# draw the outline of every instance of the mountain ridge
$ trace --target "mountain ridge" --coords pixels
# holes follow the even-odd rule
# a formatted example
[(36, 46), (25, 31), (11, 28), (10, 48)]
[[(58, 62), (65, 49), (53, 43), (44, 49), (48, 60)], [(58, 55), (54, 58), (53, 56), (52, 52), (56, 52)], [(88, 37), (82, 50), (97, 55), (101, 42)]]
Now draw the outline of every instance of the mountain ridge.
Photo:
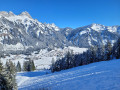
[(31, 51), (39, 49), (49, 48), (53, 49), (55, 47), (62, 48), (66, 46), (74, 46), (88, 48), (92, 46), (101, 45), (107, 44), (105, 43), (108, 41), (109, 41), (113, 44), (118, 38), (120, 34), (120, 26), (105, 26), (101, 24), (98, 24), (94, 23), (86, 26), (75, 28), (77, 29), (73, 29), (69, 27), (63, 28), (61, 28), (57, 26), (53, 23), (52, 24), (42, 23), (37, 20), (38, 19), (33, 19), (29, 13), (25, 11), (18, 15), (16, 15), (12, 12), (11, 11), (9, 12), (2, 11), (1, 13), (0, 11), (0, 45), (1, 51), (5, 51), (3, 52), (10, 51), (18, 51), (26, 50)]

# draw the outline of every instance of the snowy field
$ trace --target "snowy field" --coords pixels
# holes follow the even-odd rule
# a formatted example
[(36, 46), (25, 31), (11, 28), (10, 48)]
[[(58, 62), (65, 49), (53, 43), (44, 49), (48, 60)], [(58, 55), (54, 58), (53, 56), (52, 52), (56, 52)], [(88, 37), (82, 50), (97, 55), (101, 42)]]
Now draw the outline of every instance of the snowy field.
[(28, 72), (18, 73), (17, 76), (18, 89), (21, 90), (38, 90), (42, 89), (46, 90), (120, 90), (120, 58), (119, 60), (115, 60), (107, 61), (98, 62), (87, 65), (82, 66), (70, 69), (61, 71), (60, 72), (50, 73), (50, 71), (42, 71)]
[(18, 63), (18, 60), (21, 64), (22, 67), (23, 63), (26, 59), (27, 58), (31, 59), (32, 61), (33, 59), (37, 70), (45, 69), (49, 69), (51, 64), (52, 59), (54, 59), (54, 61), (55, 61), (60, 58), (65, 56), (65, 54), (69, 51), (73, 51), (73, 54), (82, 53), (86, 51), (88, 49), (86, 48), (73, 47), (69, 46), (70, 47), (66, 47), (63, 49), (59, 48), (55, 48), (54, 50), (49, 51), (46, 49), (41, 50), (38, 54), (38, 52), (34, 52), (30, 55), (29, 56), (21, 54), (19, 55), (14, 55), (6, 56), (5, 58), (1, 58), (1, 61), (5, 64), (7, 60), (11, 60), (12, 61), (16, 64)]

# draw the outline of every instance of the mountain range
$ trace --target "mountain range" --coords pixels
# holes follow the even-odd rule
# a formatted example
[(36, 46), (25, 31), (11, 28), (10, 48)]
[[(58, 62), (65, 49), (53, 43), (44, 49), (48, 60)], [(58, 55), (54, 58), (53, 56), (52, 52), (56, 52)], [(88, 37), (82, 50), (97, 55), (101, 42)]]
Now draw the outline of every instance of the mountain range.
[(1, 54), (2, 52), (21, 51), (30, 51), (47, 48), (52, 49), (56, 47), (57, 48), (63, 48), (69, 46), (74, 46), (82, 48), (88, 48), (92, 46), (101, 45), (105, 45), (107, 41), (109, 41), (113, 44), (118, 38), (120, 35), (120, 26), (106, 26), (99, 24), (93, 24), (73, 29), (69, 27), (64, 28), (60, 28), (53, 23), (52, 24), (42, 23), (37, 20), (38, 19), (33, 19), (29, 13), (25, 11), (26, 12), (23, 12), (19, 15), (15, 15), (14, 13), (10, 11), (10, 12), (1, 11), (0, 14), (0, 50)]

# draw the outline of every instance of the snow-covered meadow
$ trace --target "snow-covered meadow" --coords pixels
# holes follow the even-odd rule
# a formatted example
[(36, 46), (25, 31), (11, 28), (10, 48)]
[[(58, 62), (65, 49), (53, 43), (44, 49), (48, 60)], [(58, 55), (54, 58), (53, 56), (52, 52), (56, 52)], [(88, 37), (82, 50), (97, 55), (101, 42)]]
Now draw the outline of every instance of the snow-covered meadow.
[(46, 90), (120, 90), (120, 59), (117, 60), (105, 61), (93, 63), (88, 65), (81, 66), (74, 68), (66, 70), (60, 71), (61, 72), (50, 73), (50, 71), (44, 71), (26, 72), (18, 73), (17, 76), (18, 89), (21, 90), (38, 90), (42, 89)]

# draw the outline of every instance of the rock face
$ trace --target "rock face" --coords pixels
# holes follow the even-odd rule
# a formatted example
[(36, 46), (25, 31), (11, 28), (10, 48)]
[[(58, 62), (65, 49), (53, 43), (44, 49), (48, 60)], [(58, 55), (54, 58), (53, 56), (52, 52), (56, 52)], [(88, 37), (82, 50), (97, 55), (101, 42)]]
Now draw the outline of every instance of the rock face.
[(105, 44), (108, 40), (112, 43), (113, 43), (118, 39), (120, 32), (120, 26), (106, 26), (99, 24), (93, 24), (86, 26), (74, 29), (68, 27), (66, 28), (60, 28), (58, 27), (54, 24), (50, 24), (42, 23), (37, 20), (32, 18), (28, 12), (23, 12), (19, 15), (17, 15), (13, 14), (15, 13), (2, 11), (1, 13), (0, 11), (0, 51), (4, 52), (13, 51), (37, 50), (37, 49), (50, 48), (58, 47), (62, 48), (66, 46), (75, 46), (88, 48), (91, 46), (100, 45)]
[(120, 26), (106, 26), (99, 24), (93, 24), (86, 26), (82, 27), (72, 30), (70, 34), (67, 35), (67, 39), (73, 43), (73, 45), (80, 47), (84, 47), (89, 48), (90, 46), (94, 46), (99, 45), (97, 46), (101, 45), (105, 45), (107, 41), (109, 41), (113, 44), (118, 38), (120, 35)]

